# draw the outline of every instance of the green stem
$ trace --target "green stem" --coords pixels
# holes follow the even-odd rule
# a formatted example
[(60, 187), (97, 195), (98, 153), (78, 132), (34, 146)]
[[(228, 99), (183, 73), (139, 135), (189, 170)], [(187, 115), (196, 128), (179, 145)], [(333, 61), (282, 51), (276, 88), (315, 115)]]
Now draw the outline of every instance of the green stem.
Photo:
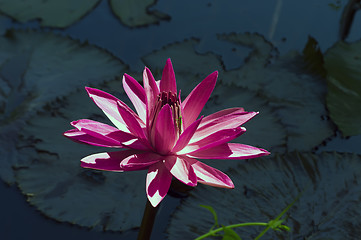
[(253, 226), (266, 226), (270, 225), (268, 223), (256, 222), (251, 222), (249, 223), (243, 223), (231, 225), (219, 228), (218, 228), (207, 233), (195, 239), (196, 240), (200, 240), (210, 236), (212, 236), (217, 233), (224, 230), (226, 228), (228, 229), (240, 227)]
[(155, 218), (158, 208), (159, 204), (158, 206), (154, 208), (149, 201), (148, 199), (147, 201), (144, 212), (143, 217), (140, 228), (138, 234), (137, 240), (149, 240), (151, 235)]

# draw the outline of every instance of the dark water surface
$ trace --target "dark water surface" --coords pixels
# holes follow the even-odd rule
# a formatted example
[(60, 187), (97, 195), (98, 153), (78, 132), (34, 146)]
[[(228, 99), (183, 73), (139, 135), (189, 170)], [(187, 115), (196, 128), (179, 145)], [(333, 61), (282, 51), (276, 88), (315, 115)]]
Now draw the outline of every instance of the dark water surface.
[[(223, 42), (217, 38), (217, 34), (236, 32), (243, 32), (259, 33), (276, 47), (280, 56), (293, 51), (301, 52), (306, 43), (309, 36), (314, 36), (323, 52), (332, 46), (339, 38), (338, 34), (343, 8), (348, 1), (334, 1), (330, 0), (316, 1), (311, 0), (303, 1), (286, 1), (282, 0), (262, 1), (258, 0), (254, 1), (225, 0), (175, 1), (160, 0), (149, 9), (167, 13), (171, 20), (162, 20), (157, 24), (135, 28), (131, 28), (121, 23), (110, 10), (108, 1), (102, 0), (90, 13), (72, 25), (64, 29), (40, 27), (39, 21), (35, 20), (24, 23), (20, 23), (7, 17), (1, 18), (0, 30), (3, 34), (8, 29), (35, 29), (39, 31), (46, 31), (55, 32), (105, 49), (129, 66), (130, 71), (142, 71), (144, 67), (142, 60), (144, 56), (161, 49), (166, 45), (194, 38), (200, 41), (195, 50), (202, 55), (211, 52), (221, 57), (225, 70), (237, 69), (245, 63), (239, 60), (244, 59), (249, 53), (251, 49)], [(32, 239), (43, 240), (66, 240), (84, 239), (91, 240), (136, 239), (137, 229), (130, 230), (122, 233), (102, 232), (91, 230), (66, 223), (61, 223), (43, 216), (35, 207), (29, 205), (14, 183), (11, 187), (1, 181), (0, 186), (0, 240)], [(170, 215), (179, 204), (179, 199), (168, 196), (163, 201), (154, 227), (153, 240), (167, 239), (164, 233), (168, 223)], [(325, 151), (335, 151), (361, 154), (361, 137), (357, 136), (345, 139), (339, 135), (318, 148), (318, 152)], [(361, 39), (361, 14), (357, 13), (354, 18), (347, 40), (353, 41)], [(330, 8), (330, 3), (340, 5), (339, 9)]]

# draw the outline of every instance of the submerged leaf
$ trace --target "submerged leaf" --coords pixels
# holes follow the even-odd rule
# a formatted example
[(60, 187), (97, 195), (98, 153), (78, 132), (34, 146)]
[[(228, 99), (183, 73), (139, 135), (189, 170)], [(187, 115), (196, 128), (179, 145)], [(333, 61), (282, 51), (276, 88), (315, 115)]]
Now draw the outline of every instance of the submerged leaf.
[(226, 227), (223, 228), (224, 234), (222, 240), (242, 240), (238, 234), (232, 229), (230, 228), (224, 228)]
[(41, 26), (54, 27), (58, 27), (63, 28), (68, 26), (74, 23), (94, 8), (99, 1), (100, 0), (79, 0), (75, 1), (71, 0), (46, 0), (48, 1), (40, 0), (29, 0), (25, 1), (19, 0), (14, 0), (10, 1), (6, 0), (0, 0), (0, 10), (4, 13), (10, 16), (20, 22), (26, 22), (30, 20), (41, 19)]
[(335, 44), (332, 48), (328, 50), (325, 56), (325, 67), (328, 73), (327, 78), (328, 86), (327, 101), (327, 105), (331, 118), (336, 124), (344, 136), (351, 136), (361, 134), (361, 112), (359, 111), (361, 104), (361, 41), (349, 44), (342, 42)]

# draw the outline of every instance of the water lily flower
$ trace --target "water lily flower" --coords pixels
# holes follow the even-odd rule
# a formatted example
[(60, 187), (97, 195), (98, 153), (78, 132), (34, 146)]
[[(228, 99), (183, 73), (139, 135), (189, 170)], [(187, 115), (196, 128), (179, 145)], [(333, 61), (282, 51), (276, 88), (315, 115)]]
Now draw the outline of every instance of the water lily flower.
[(240, 126), (255, 116), (258, 112), (247, 112), (242, 108), (233, 108), (222, 110), (205, 117), (198, 117), (215, 86), (218, 75), (217, 71), (212, 73), (196, 86), (183, 102), (177, 92), (175, 75), (170, 58), (168, 59), (164, 68), (161, 80), (156, 82), (149, 68), (145, 68), (143, 75), (144, 88), (131, 76), (124, 74), (123, 81), (124, 90), (132, 102), (137, 113), (116, 97), (97, 89), (86, 87), (89, 96), (111, 121), (113, 126), (87, 119), (82, 119), (70, 123), (75, 129), (64, 132), (65, 136), (77, 142), (98, 146), (118, 148), (122, 150), (94, 154), (81, 159), (81, 166), (85, 168), (120, 172), (127, 171), (144, 170), (148, 169), (146, 180), (146, 191), (148, 199), (154, 207), (158, 205), (168, 192), (173, 176), (184, 184), (191, 186), (196, 186), (198, 182), (217, 187), (234, 188), (232, 181), (226, 174), (199, 161), (196, 159), (247, 159), (270, 154), (266, 150), (246, 145), (228, 142), (244, 133), (246, 129)]

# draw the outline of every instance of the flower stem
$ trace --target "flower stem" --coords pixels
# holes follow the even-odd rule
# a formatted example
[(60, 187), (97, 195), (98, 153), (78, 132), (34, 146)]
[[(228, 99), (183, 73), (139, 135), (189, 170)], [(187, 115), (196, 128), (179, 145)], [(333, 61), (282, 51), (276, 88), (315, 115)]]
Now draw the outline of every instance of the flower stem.
[(153, 207), (149, 201), (148, 199), (146, 203), (142, 221), (141, 224), (138, 234), (137, 240), (149, 240), (151, 235), (155, 218), (158, 208), (159, 204), (157, 207)]
[(224, 231), (224, 228), (230, 228), (228, 229), (240, 227), (253, 226), (268, 226), (268, 223), (256, 222), (251, 222), (249, 223), (243, 223), (231, 225), (223, 227), (218, 228), (214, 230), (210, 231), (207, 233), (195, 239), (196, 240), (200, 240), (210, 236), (212, 236), (218, 232), (223, 231)]

